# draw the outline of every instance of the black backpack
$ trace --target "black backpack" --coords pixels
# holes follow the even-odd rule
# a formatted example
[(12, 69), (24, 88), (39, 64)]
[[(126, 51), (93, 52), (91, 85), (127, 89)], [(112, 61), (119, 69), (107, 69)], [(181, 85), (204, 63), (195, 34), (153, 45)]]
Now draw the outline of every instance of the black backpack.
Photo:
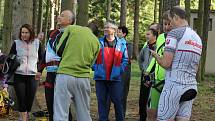
[(4, 61), (3, 66), (1, 72), (5, 75), (7, 80), (9, 80), (12, 76), (16, 70), (20, 65), (20, 61), (17, 55), (13, 54), (9, 54), (7, 57), (6, 55)]

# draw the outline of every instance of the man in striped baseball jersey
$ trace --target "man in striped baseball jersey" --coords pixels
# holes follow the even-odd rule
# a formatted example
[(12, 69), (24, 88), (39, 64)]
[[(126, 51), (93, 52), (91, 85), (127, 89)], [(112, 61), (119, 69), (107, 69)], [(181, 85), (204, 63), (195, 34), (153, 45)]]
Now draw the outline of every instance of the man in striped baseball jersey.
[(200, 38), (195, 31), (190, 28), (186, 19), (186, 15), (185, 11), (181, 8), (175, 5), (170, 11), (170, 16), (171, 23), (174, 29), (169, 32), (167, 36), (165, 45), (164, 56), (160, 57), (155, 51), (151, 51), (151, 52), (159, 64), (166, 69), (165, 84), (160, 97), (158, 109), (158, 121), (188, 121), (191, 115), (192, 105), (193, 101), (196, 96), (197, 92), (197, 88), (196, 75), (202, 50), (202, 43)]

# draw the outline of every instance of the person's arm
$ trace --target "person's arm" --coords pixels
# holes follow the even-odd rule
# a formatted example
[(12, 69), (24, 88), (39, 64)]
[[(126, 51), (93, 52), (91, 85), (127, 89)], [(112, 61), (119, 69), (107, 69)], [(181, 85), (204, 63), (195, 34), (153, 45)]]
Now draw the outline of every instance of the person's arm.
[(43, 49), (41, 43), (39, 44), (38, 55), (38, 64), (37, 62), (38, 71), (35, 76), (35, 80), (40, 80), (42, 75), (42, 72), (46, 66), (46, 64), (45, 60), (46, 54)]
[(16, 49), (16, 45), (14, 41), (10, 50), (9, 54), (15, 54), (16, 56), (17, 52)]
[(44, 52), (42, 56), (42, 59), (39, 61), (38, 72), (42, 73), (42, 72), (46, 66), (46, 62), (45, 57), (46, 59), (46, 52)]
[(144, 48), (146, 47), (145, 43), (144, 45), (140, 52), (138, 60), (139, 67), (141, 71), (143, 70), (143, 66), (144, 58)]
[(166, 69), (170, 68), (172, 64), (173, 59), (176, 49), (178, 43), (177, 40), (178, 42), (177, 38), (178, 34), (177, 36), (177, 29), (176, 31), (172, 30), (174, 31), (169, 32), (166, 39), (166, 42), (163, 56), (161, 57), (160, 58), (159, 54), (152, 50), (150, 50), (150, 51), (160, 66), (161, 66)]
[(38, 60), (41, 61), (43, 57), (44, 49), (43, 51), (42, 44), (40, 42), (39, 45), (38, 56)]
[(124, 45), (124, 50), (122, 56), (122, 65), (121, 63), (122, 67), (122, 71), (124, 72), (126, 67), (128, 63), (129, 58), (128, 57), (128, 52), (126, 48), (126, 41)]
[(151, 50), (150, 50), (152, 54), (160, 66), (161, 66), (166, 69), (169, 69), (167, 68), (171, 67), (173, 58), (174, 57), (174, 53), (166, 51), (164, 51), (164, 53), (163, 57), (160, 57), (159, 54), (158, 55), (155, 51)]
[(95, 70), (96, 62), (98, 56), (100, 51), (100, 43), (98, 41), (98, 44), (96, 48), (97, 48), (95, 51), (95, 57), (91, 66), (92, 67), (92, 71), (94, 71)]

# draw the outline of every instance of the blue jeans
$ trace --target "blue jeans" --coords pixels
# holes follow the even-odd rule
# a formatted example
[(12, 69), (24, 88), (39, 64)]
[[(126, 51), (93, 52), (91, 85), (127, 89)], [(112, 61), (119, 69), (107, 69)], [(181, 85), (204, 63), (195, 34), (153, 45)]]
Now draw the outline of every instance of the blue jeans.
[(96, 83), (96, 92), (98, 103), (99, 121), (108, 121), (108, 115), (109, 113), (107, 107), (108, 109), (107, 102), (108, 99), (109, 97), (111, 101), (114, 105), (116, 121), (124, 121), (123, 103), (122, 102), (123, 92), (122, 94), (123, 89), (123, 86), (121, 82), (119, 81), (113, 81), (101, 80), (97, 80)]

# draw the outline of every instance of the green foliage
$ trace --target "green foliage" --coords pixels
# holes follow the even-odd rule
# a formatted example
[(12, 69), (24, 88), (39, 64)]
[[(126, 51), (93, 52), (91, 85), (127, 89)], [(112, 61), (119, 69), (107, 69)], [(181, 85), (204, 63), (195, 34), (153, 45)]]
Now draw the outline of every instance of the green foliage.
[[(143, 0), (145, 1), (141, 1), (140, 12), (139, 30), (140, 36), (140, 46), (141, 48), (145, 40), (145, 33), (149, 25), (153, 22), (154, 6), (154, 0)], [(105, 20), (106, 12), (105, 14), (106, 8), (106, 2), (103, 1), (105, 0), (90, 0), (89, 13), (90, 21), (97, 21), (97, 22), (99, 25), (100, 30), (103, 30), (100, 28), (103, 28), (103, 23)], [(132, 42), (133, 40), (133, 29), (134, 11), (134, 0), (128, 0), (127, 13), (127, 26), (129, 30), (129, 33), (127, 37), (127, 40)], [(112, 6), (111, 19), (112, 19), (118, 23), (120, 22), (120, 2), (117, 0), (112, 0)], [(100, 33), (102, 33), (101, 31)]]
[(211, 3), (211, 10), (215, 10), (215, 0), (212, 0)]
[[(141, 48), (145, 41), (145, 33), (151, 23), (153, 23), (154, 17), (154, 0), (142, 0), (140, 4), (140, 8), (139, 19), (140, 17), (139, 24), (139, 37), (140, 39), (139, 44), (140, 48)], [(90, 21), (94, 21), (96, 20), (99, 25), (100, 31), (100, 35), (102, 36), (103, 31), (102, 33), (103, 24), (106, 19), (106, 0), (90, 0), (89, 9), (89, 15)], [(128, 33), (127, 39), (128, 41), (133, 42), (133, 31), (134, 13), (134, 0), (127, 0), (128, 3), (127, 8), (127, 26), (129, 30), (129, 35)], [(121, 5), (119, 0), (112, 0), (111, 7), (112, 5), (111, 19), (117, 22), (118, 24), (120, 21), (120, 5)], [(200, 0), (191, 0), (191, 9), (198, 9), (198, 1)], [(212, 0), (212, 9), (214, 9), (215, 7), (215, 0)], [(181, 0), (180, 3), (180, 5), (184, 7), (184, 1), (186, 0)]]
[[(99, 27), (100, 32), (99, 36), (102, 36), (103, 35), (102, 28), (103, 30), (103, 25), (106, 20), (106, 11), (107, 5), (106, 7), (107, 3), (106, 4), (105, 0), (90, 0), (89, 3), (90, 1), (89, 8), (89, 19), (90, 21), (94, 21)], [(112, 16), (110, 16), (112, 20), (117, 21), (115, 22), (119, 23), (120, 15), (120, 2), (116, 1), (118, 0), (113, 0), (111, 6), (112, 6), (111, 15)]]

